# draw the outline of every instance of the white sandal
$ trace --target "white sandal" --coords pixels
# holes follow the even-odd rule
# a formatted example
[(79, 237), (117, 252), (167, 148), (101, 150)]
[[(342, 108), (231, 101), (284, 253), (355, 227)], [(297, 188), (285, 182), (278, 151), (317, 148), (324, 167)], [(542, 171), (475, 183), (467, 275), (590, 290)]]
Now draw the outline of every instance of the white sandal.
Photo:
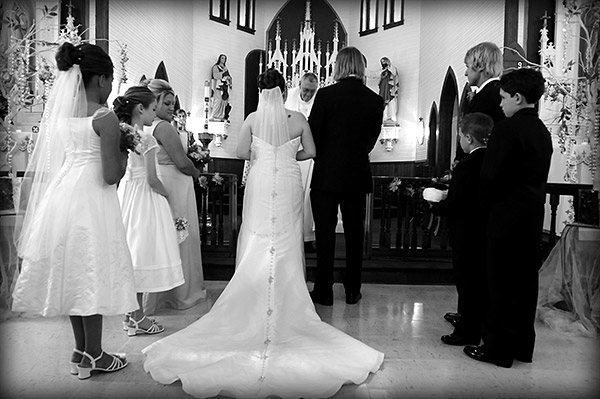
[(151, 319), (147, 319), (151, 322), (151, 325), (146, 329), (138, 327), (140, 323), (147, 317), (143, 316), (140, 320), (136, 321), (133, 317), (130, 317), (130, 323), (128, 326), (128, 336), (134, 336), (140, 333), (151, 335), (157, 334), (162, 332), (165, 330), (164, 327), (156, 323), (156, 321)]
[[(76, 362), (70, 361), (70, 374), (74, 375), (78, 375), (78, 366), (79, 362)], [(73, 352), (81, 355), (85, 354), (83, 352), (75, 348), (73, 351)]]
[(85, 352), (83, 352), (83, 356), (88, 357), (91, 363), (91, 367), (83, 367), (79, 365), (77, 366), (78, 372), (78, 378), (81, 380), (86, 379), (91, 377), (91, 371), (114, 372), (120, 370), (127, 366), (128, 364), (127, 360), (124, 357), (122, 358), (116, 355), (107, 354), (112, 357), (112, 361), (110, 365), (106, 368), (96, 367), (96, 362), (103, 357), (104, 351), (102, 351), (100, 355), (96, 359), (92, 358), (92, 356)]
[(129, 312), (125, 314), (125, 320), (122, 321), (123, 330), (126, 331), (128, 331), (129, 324), (129, 320), (131, 319), (132, 312)]

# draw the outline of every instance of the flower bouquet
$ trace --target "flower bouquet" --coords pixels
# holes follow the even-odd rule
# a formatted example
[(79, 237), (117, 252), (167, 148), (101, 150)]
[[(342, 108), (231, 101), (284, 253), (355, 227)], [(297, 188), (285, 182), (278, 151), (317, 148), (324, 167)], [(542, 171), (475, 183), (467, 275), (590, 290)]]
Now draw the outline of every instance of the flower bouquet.
[(175, 218), (175, 225), (177, 236), (178, 245), (179, 244), (181, 244), (189, 235), (188, 229), (189, 225), (189, 223), (185, 217), (179, 217)]
[(121, 133), (120, 142), (120, 147), (121, 151), (127, 151), (134, 152), (139, 155), (140, 153), (139, 148), (141, 140), (141, 136), (137, 130), (133, 127), (126, 123), (122, 122), (119, 124)]
[(188, 146), (187, 156), (193, 163), (196, 168), (201, 169), (203, 168), (203, 166), (211, 161), (210, 152), (209, 150), (203, 150), (198, 144), (194, 142)]

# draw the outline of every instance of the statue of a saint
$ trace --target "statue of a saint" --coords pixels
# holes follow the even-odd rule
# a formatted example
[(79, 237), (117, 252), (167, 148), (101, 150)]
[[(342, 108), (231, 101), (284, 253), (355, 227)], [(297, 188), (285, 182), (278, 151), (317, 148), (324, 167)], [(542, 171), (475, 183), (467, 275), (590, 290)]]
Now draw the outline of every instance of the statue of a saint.
[(212, 67), (211, 86), (212, 99), (211, 104), (211, 112), (210, 119), (218, 121), (228, 121), (231, 107), (229, 102), (230, 92), (232, 88), (232, 78), (226, 65), (227, 57), (225, 54), (220, 54), (218, 60)]
[(399, 88), (399, 78), (397, 68), (394, 67), (388, 57), (382, 57), (380, 61), (382, 69), (380, 76), (379, 87), (379, 94), (384, 100), (385, 107), (383, 120), (385, 125), (386, 122), (392, 122), (397, 125), (397, 118), (398, 104), (397, 100)]

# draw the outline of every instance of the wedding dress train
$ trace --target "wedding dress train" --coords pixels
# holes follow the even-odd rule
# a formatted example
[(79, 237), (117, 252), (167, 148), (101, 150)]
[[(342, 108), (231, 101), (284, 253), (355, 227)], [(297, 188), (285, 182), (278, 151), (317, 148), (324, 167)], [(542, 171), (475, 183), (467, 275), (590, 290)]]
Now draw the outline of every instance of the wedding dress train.
[(300, 169), (295, 159), (300, 143), (300, 137), (276, 146), (253, 135), (252, 140), (252, 158), (244, 199), (243, 216), (237, 252), (237, 264), (235, 274), (210, 311), (188, 327), (156, 342), (142, 351), (146, 356), (144, 367), (156, 381), (166, 384), (181, 380), (184, 391), (196, 397), (209, 397), (220, 395), (241, 398), (275, 396), (285, 398), (320, 398), (333, 396), (344, 383), (360, 384), (381, 366), (384, 355), (321, 320), (309, 296), (303, 273), (304, 259), (302, 229), (302, 214), (303, 192)]

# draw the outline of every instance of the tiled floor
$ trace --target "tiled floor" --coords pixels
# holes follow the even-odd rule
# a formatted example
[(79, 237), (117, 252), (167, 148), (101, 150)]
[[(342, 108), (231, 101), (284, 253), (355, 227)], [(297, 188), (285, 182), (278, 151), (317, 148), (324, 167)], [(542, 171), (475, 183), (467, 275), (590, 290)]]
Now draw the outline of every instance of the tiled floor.
[[(532, 365), (516, 362), (511, 369), (500, 368), (495, 365), (473, 361), (462, 353), (462, 347), (447, 346), (440, 341), (440, 336), (451, 331), (451, 326), (441, 317), (445, 312), (455, 310), (456, 295), (453, 286), (418, 286), (365, 284), (363, 288), (363, 298), (357, 306), (345, 305), (342, 285), (335, 286), (336, 300), (333, 307), (316, 306), (322, 319), (386, 354), (382, 369), (360, 386), (344, 385), (334, 398), (516, 398), (573, 399), (594, 397), (600, 392), (599, 339), (564, 336), (541, 324), (537, 325), (537, 346)], [(130, 364), (125, 370), (111, 374), (94, 374), (90, 380), (80, 381), (68, 373), (68, 362), (73, 345), (68, 318), (44, 318), (21, 316), (0, 323), (2, 368), (0, 394), (2, 398), (39, 398), (92, 399), (99, 398), (132, 399), (140, 398), (157, 399), (189, 398), (178, 383), (166, 386), (156, 383), (143, 370), (140, 350), (161, 336), (138, 336), (130, 338), (121, 330), (121, 316), (104, 318), (104, 346), (106, 350), (126, 353)], [(207, 312), (226, 284), (226, 282), (207, 282), (209, 296), (207, 302), (183, 312), (171, 312), (155, 316), (167, 328), (166, 335), (186, 326)]]

